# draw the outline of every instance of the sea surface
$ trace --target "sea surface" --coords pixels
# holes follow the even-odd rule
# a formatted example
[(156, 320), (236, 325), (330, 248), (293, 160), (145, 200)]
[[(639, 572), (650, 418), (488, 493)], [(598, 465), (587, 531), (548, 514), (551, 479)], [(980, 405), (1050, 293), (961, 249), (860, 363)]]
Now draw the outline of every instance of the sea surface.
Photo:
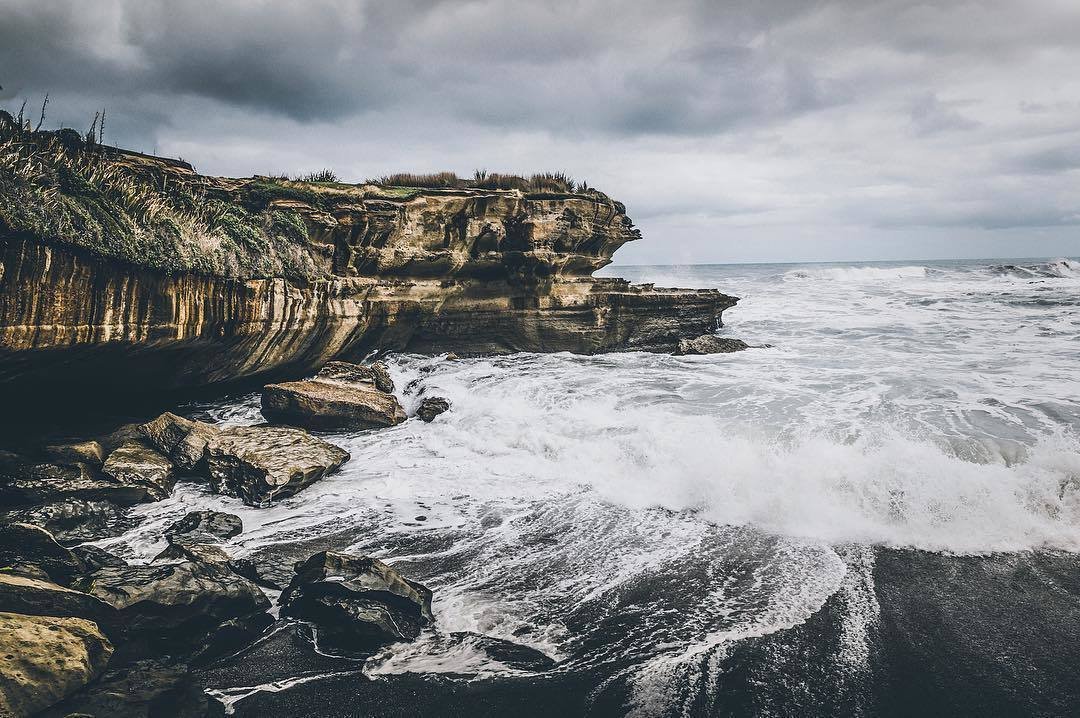
[[(112, 544), (133, 559), (150, 559), (160, 548), (161, 527), (196, 507), (239, 513), (246, 529), (225, 547), (235, 556), (291, 562), (324, 548), (376, 555), (433, 589), (437, 628), (417, 640), (366, 658), (327, 656), (301, 627), (286, 625), (243, 654), (206, 670), (203, 676), (237, 715), (1070, 715), (1080, 709), (1080, 377), (1080, 261), (1064, 258), (933, 262), (612, 267), (602, 273), (663, 286), (715, 287), (741, 298), (719, 331), (761, 348), (713, 356), (524, 354), (468, 359), (392, 355), (388, 359), (403, 405), (411, 411), (426, 394), (449, 398), (453, 408), (429, 425), (413, 419), (393, 429), (325, 435), (353, 455), (341, 472), (264, 511), (183, 483), (171, 499), (137, 509), (148, 521)], [(493, 636), (537, 649), (559, 662), (545, 671), (509, 666), (489, 658), (471, 634)], [(259, 423), (258, 396), (183, 407), (235, 425)]]

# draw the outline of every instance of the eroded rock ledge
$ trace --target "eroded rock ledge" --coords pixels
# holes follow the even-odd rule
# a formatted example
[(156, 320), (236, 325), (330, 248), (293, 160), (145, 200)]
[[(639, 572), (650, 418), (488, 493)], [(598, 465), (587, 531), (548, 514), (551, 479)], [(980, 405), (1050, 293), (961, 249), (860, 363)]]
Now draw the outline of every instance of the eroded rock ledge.
[[(599, 192), (562, 193), (479, 189), (448, 190), (204, 177), (183, 163), (114, 150), (61, 147), (44, 133), (18, 138), (22, 150), (46, 167), (36, 175), (0, 177), (0, 391), (32, 393), (44, 387), (77, 395), (97, 389), (163, 392), (309, 372), (332, 358), (356, 359), (374, 350), (475, 353), (526, 351), (600, 352), (618, 350), (672, 351), (680, 340), (712, 332), (735, 299), (714, 290), (662, 289), (591, 277), (623, 243), (640, 238), (621, 205)], [(160, 197), (152, 212), (139, 210), (151, 189)]]

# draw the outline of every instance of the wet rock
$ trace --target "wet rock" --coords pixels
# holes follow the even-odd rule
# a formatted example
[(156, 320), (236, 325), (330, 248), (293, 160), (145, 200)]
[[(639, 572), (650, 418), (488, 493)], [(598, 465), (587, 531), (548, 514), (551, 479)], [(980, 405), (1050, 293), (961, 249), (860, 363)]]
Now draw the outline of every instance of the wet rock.
[(177, 468), (182, 471), (195, 471), (203, 459), (207, 442), (218, 433), (219, 428), (207, 423), (189, 419), (167, 412), (139, 427), (140, 433), (151, 446), (170, 458)]
[(72, 579), (86, 570), (85, 564), (70, 550), (58, 544), (49, 532), (40, 527), (22, 523), (0, 524), (0, 567), (16, 564), (30, 564), (43, 570), (53, 581), (65, 585), (69, 584)]
[(415, 639), (424, 627), (432, 623), (431, 602), (432, 594), (425, 586), (402, 577), (396, 570), (377, 559), (328, 551), (318, 553), (297, 567), (297, 574), (281, 597), (282, 613), (313, 622), (317, 625), (320, 645), (349, 650), (368, 650), (384, 644)]
[(250, 614), (223, 622), (213, 630), (193, 653), (190, 659), (191, 665), (202, 666), (234, 653), (256, 641), (274, 622), (274, 617), (268, 613), (263, 612)]
[(152, 501), (159, 501), (169, 496), (175, 483), (175, 478), (172, 462), (164, 455), (142, 440), (134, 440), (126, 443), (110, 453), (102, 469), (104, 474), (118, 483), (145, 487), (147, 498)]
[(211, 486), (215, 492), (242, 498), (247, 505), (266, 506), (273, 500), (289, 496), (320, 479), (338, 468), (350, 458), (348, 452), (298, 429), (279, 427), (231, 427), (223, 430), (207, 443), (206, 452)]
[(556, 665), (556, 661), (537, 649), (510, 641), (489, 636), (470, 632), (452, 632), (451, 638), (467, 643), (481, 650), (491, 659), (514, 669), (532, 671), (542, 671), (551, 669)]
[(106, 550), (96, 546), (90, 545), (73, 547), (71, 551), (75, 554), (85, 563), (87, 572), (95, 571), (100, 568), (108, 566), (115, 567), (120, 567), (128, 565), (127, 561)]
[(217, 543), (225, 541), (241, 533), (244, 528), (240, 517), (233, 514), (206, 510), (190, 512), (178, 521), (166, 528), (164, 534), (169, 543)]
[(106, 456), (110, 453), (129, 441), (138, 440), (142, 438), (140, 428), (140, 424), (134, 423), (128, 423), (120, 426), (108, 434), (98, 436), (96, 439), (104, 448)]
[(106, 451), (99, 442), (92, 440), (79, 442), (49, 445), (44, 448), (42, 452), (45, 458), (58, 464), (84, 464), (99, 467), (104, 463)]
[[(266, 576), (254, 562), (249, 559), (244, 558), (240, 559), (233, 559), (229, 561), (229, 566), (234, 572), (260, 586), (279, 591), (283, 590), (288, 583), (288, 580), (282, 581), (275, 581), (272, 576)], [(290, 579), (293, 572), (289, 571)]]
[(18, 561), (7, 566), (3, 566), (0, 571), (8, 575), (18, 576), (52, 583), (52, 580), (46, 572), (34, 565)]
[(387, 367), (383, 362), (376, 362), (369, 366), (361, 365), (340, 361), (331, 361), (324, 365), (316, 375), (316, 380), (326, 382), (350, 385), (367, 385), (385, 393), (394, 393), (395, 386)]
[(427, 397), (422, 400), (415, 414), (425, 422), (429, 422), (433, 421), (435, 417), (449, 410), (450, 404), (447, 399), (439, 397)]
[(187, 666), (171, 664), (156, 660), (142, 660), (120, 668), (107, 670), (98, 680), (42, 714), (41, 718), (59, 718), (75, 715), (95, 716), (97, 718), (207, 718), (225, 714), (219, 703), (205, 694), (202, 686), (195, 680)]
[(744, 341), (737, 339), (708, 334), (692, 339), (680, 340), (673, 354), (678, 355), (701, 355), (719, 353), (729, 353), (744, 350), (750, 348)]
[(192, 561), (208, 563), (228, 564), (230, 559), (227, 553), (219, 546), (211, 544), (191, 543), (180, 544), (172, 543), (153, 559), (154, 563), (173, 561), (177, 562)]
[(317, 377), (309, 380), (267, 385), (263, 389), (261, 406), (263, 414), (270, 420), (316, 429), (355, 428), (376, 428), (393, 426), (406, 420), (405, 412), (394, 395), (378, 389), (375, 383), (346, 383), (337, 379), (329, 380)]
[(58, 542), (68, 545), (117, 536), (135, 525), (138, 521), (127, 516), (123, 508), (109, 501), (90, 500), (70, 498), (38, 506), (13, 509), (6, 513), (5, 520), (39, 525), (50, 532)]
[(0, 613), (0, 716), (29, 716), (47, 708), (79, 690), (101, 674), (113, 653), (112, 645), (93, 622), (79, 618)]
[(111, 478), (85, 464), (66, 466), (48, 463), (33, 462), (21, 456), (7, 452), (0, 452), (0, 503), (11, 506), (45, 504), (68, 499), (105, 500), (124, 506), (155, 499), (148, 497), (148, 488), (140, 482), (132, 483)]
[(93, 621), (104, 629), (116, 625), (116, 611), (112, 606), (91, 595), (46, 581), (0, 573), (0, 612), (61, 617), (78, 617)]
[(231, 572), (225, 564), (189, 562), (102, 568), (80, 579), (72, 586), (102, 600), (117, 609), (129, 642), (121, 646), (126, 658), (133, 659), (160, 652), (179, 656), (190, 650), (225, 621), (255, 613), (265, 613), (270, 606), (266, 597), (253, 583)]

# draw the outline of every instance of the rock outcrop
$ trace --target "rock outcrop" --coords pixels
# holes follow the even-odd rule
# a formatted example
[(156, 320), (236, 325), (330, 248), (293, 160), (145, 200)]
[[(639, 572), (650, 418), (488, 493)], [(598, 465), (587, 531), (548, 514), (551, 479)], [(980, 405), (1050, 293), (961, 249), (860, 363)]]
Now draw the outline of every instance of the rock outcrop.
[(347, 650), (368, 650), (384, 644), (415, 639), (424, 627), (434, 622), (431, 610), (432, 592), (422, 585), (403, 577), (395, 570), (377, 559), (327, 551), (318, 553), (297, 567), (297, 574), (281, 597), (282, 610), (284, 614), (311, 621), (319, 627), (319, 644)]
[[(639, 238), (622, 205), (596, 190), (492, 189), (477, 186), (446, 189), (285, 181), (262, 177), (235, 179), (199, 176), (185, 163), (104, 148), (89, 156), (75, 148), (45, 152), (52, 135), (35, 132), (3, 150), (26, 162), (43, 164), (42, 174), (20, 174), (0, 162), (0, 392), (30, 397), (63, 396), (65, 401), (197, 388), (240, 380), (306, 374), (332, 358), (357, 359), (374, 349), (424, 352), (501, 353), (524, 350), (592, 353), (616, 350), (672, 351), (680, 340), (711, 332), (736, 299), (714, 290), (661, 289), (591, 276), (622, 244)], [(129, 180), (144, 189), (155, 210), (144, 212), (118, 199), (116, 183)], [(55, 188), (41, 183), (57, 173), (70, 178)], [(55, 191), (66, 201), (45, 201)], [(107, 171), (89, 171), (96, 162)]]
[(231, 427), (222, 430), (209, 441), (206, 447), (206, 455), (211, 486), (215, 492), (242, 498), (247, 505), (265, 506), (273, 500), (290, 496), (339, 468), (349, 457), (348, 452), (298, 429), (282, 427)]

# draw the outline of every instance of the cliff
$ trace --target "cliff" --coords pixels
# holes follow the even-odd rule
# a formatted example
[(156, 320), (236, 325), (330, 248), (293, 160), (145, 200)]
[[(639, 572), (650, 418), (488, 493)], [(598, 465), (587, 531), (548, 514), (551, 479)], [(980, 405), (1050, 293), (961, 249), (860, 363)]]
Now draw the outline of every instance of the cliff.
[(712, 332), (735, 299), (714, 290), (662, 289), (591, 277), (623, 243), (640, 239), (622, 205), (598, 191), (543, 186), (500, 189), (472, 186), (441, 189), (292, 181), (263, 177), (237, 179), (200, 176), (187, 163), (83, 143), (76, 133), (31, 133), (5, 125), (0, 117), (0, 390), (10, 397), (46, 388), (81, 395), (102, 391), (182, 390), (312, 370), (331, 358), (355, 359), (376, 350), (476, 353), (524, 351), (599, 352), (617, 350), (671, 351), (680, 339)]

